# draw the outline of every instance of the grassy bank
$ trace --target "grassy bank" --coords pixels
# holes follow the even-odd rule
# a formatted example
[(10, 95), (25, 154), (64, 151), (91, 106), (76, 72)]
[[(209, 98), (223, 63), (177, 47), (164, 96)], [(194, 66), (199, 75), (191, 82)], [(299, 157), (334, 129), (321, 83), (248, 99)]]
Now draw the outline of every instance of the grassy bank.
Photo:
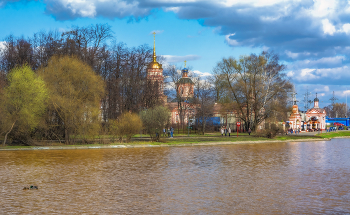
[[(108, 144), (87, 144), (67, 145), (60, 143), (51, 143), (48, 145), (43, 145), (39, 147), (48, 147), (59, 148), (63, 147), (66, 148), (73, 147), (71, 148), (88, 147), (101, 147), (117, 145), (153, 145), (181, 145), (188, 144), (211, 143), (218, 143), (223, 142), (228, 143), (232, 142), (233, 143), (238, 142), (242, 143), (247, 142), (268, 141), (272, 141), (305, 140), (320, 139), (325, 138), (320, 136), (304, 136), (298, 135), (278, 136), (272, 139), (261, 137), (255, 137), (252, 135), (245, 134), (241, 134), (237, 137), (238, 136), (222, 136), (218, 133), (212, 133), (214, 134), (204, 136), (202, 135), (190, 135), (189, 137), (186, 135), (178, 135), (173, 138), (161, 137), (159, 142), (151, 142), (150, 137), (137, 137), (133, 138), (131, 142), (125, 143), (116, 142)], [(0, 148), (13, 149), (18, 149), (35, 148), (40, 146), (38, 145), (36, 146), (12, 146), (0, 147)]]
[(296, 136), (292, 135), (286, 136), (278, 136), (272, 139), (267, 138), (263, 137), (254, 137), (252, 134), (251, 136), (245, 135), (238, 136), (240, 137), (235, 136), (227, 137), (229, 136), (224, 137), (220, 136), (196, 137), (189, 137), (167, 138), (162, 138), (161, 137), (160, 142), (151, 143), (156, 145), (163, 144), (173, 145), (180, 144), (193, 144), (207, 142), (233, 142), (256, 141), (263, 141), (276, 140), (285, 141), (289, 140), (314, 139), (319, 139), (322, 137), (312, 136)]
[(328, 138), (343, 137), (350, 137), (350, 131), (346, 130), (342, 131), (344, 130), (339, 130), (341, 131), (336, 131), (332, 132), (324, 133), (316, 135), (317, 136), (324, 138)]

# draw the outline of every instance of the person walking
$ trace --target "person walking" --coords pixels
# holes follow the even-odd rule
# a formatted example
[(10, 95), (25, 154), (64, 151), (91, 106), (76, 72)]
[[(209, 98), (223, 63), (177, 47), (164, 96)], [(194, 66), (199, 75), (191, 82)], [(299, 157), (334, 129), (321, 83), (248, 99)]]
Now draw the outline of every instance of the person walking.
[(222, 126), (221, 130), (221, 134), (223, 137), (224, 130)]
[(248, 129), (248, 133), (250, 136), (251, 132), (251, 128)]
[(230, 126), (228, 129), (228, 133), (230, 137), (231, 130)]
[(174, 130), (172, 126), (170, 129), (170, 133), (171, 137), (169, 138), (173, 138), (173, 134)]

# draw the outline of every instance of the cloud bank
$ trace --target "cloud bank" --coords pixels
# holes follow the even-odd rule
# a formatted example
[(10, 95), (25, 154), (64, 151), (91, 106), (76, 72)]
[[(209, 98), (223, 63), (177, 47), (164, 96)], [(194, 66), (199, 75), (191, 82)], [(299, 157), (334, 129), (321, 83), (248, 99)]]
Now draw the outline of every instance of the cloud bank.
[[(77, 18), (86, 17), (92, 18), (96, 17), (141, 19), (146, 17), (158, 10), (163, 10), (170, 13), (175, 13), (179, 19), (197, 19), (200, 25), (214, 28), (213, 32), (224, 36), (224, 42), (231, 47), (243, 46), (250, 47), (258, 47), (271, 50), (280, 55), (281, 60), (287, 63), (288, 67), (286, 73), (297, 84), (346, 85), (350, 77), (349, 73), (350, 35), (350, 1), (340, 0), (270, 0), (266, 1), (256, 0), (157, 0), (43, 0), (46, 5), (46, 13), (58, 20), (72, 20)], [(199, 59), (199, 56), (175, 56), (165, 55), (166, 61), (170, 63), (174, 63)], [(17, 0), (1, 0), (0, 7), (10, 3)]]

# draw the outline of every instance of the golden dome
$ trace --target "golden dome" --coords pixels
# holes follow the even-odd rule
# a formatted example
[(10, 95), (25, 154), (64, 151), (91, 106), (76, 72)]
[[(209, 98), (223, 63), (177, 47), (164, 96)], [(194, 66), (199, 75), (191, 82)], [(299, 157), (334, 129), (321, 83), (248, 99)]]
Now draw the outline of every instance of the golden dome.
[(149, 69), (162, 69), (162, 64), (160, 64), (157, 62), (151, 62), (148, 66)]
[(162, 64), (160, 64), (156, 61), (156, 57), (155, 44), (155, 34), (157, 33), (153, 32), (154, 37), (154, 41), (153, 54), (153, 60), (148, 66), (149, 69), (162, 69)]

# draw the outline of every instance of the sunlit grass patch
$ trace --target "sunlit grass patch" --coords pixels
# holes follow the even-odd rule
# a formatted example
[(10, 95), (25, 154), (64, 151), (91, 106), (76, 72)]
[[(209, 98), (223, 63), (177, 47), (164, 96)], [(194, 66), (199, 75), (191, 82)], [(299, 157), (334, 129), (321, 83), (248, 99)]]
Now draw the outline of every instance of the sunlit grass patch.
[(324, 133), (316, 135), (323, 138), (328, 138), (341, 137), (345, 137), (350, 136), (350, 131), (344, 130), (346, 131), (339, 131)]

